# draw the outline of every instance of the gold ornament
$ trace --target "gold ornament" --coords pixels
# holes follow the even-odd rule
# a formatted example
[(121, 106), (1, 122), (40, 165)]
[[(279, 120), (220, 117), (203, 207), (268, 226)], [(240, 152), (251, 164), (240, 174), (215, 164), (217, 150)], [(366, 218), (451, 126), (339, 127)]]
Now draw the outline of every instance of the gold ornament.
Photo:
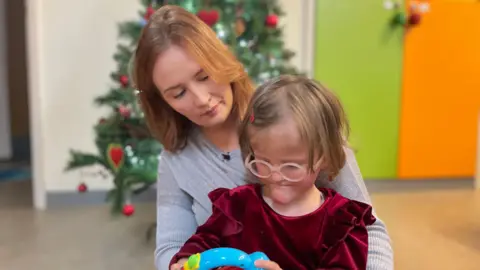
[(237, 37), (242, 35), (245, 31), (246, 29), (246, 25), (244, 19), (240, 17), (238, 17), (235, 22), (235, 32)]

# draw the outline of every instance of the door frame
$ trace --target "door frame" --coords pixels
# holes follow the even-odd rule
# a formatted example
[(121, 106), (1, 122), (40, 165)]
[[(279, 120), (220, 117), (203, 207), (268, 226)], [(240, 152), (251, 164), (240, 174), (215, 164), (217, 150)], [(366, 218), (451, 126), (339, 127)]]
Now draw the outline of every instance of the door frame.
[(32, 177), (32, 192), (34, 208), (38, 210), (45, 210), (47, 205), (46, 196), (44, 167), (43, 162), (43, 157), (45, 157), (45, 150), (43, 145), (44, 131), (44, 122), (41, 120), (44, 119), (42, 107), (42, 96), (44, 90), (41, 73), (42, 72), (41, 65), (45, 61), (42, 58), (42, 38), (43, 34), (42, 21), (42, 8), (44, 4), (42, 0), (25, 0), (25, 5), (26, 11), (25, 15), (26, 23), (26, 37), (28, 76), (28, 89), (30, 125), (31, 155)]
[(303, 16), (302, 25), (302, 29), (298, 29), (300, 30), (304, 29), (303, 33), (302, 42), (302, 48), (300, 48), (301, 58), (301, 67), (306, 73), (308, 77), (313, 78), (314, 76), (315, 54), (315, 28), (316, 22), (315, 18), (316, 10), (316, 0), (302, 0), (302, 10)]

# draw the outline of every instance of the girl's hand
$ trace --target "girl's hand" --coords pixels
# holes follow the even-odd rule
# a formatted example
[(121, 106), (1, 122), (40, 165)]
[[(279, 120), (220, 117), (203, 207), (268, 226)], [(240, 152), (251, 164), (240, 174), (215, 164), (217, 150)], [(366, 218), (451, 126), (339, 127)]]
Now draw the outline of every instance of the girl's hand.
[(170, 268), (170, 270), (181, 270), (183, 267), (184, 263), (189, 259), (185, 258), (182, 258), (184, 259), (180, 259), (177, 263), (173, 264)]
[(276, 263), (272, 261), (262, 260), (258, 260), (256, 261), (255, 262), (255, 266), (258, 268), (262, 268), (266, 270), (282, 270), (277, 263)]

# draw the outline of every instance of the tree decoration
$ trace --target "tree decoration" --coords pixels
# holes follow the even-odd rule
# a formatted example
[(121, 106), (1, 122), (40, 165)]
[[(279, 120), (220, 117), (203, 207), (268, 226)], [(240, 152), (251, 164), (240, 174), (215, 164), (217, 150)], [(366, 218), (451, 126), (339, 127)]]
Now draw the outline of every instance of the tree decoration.
[(408, 25), (411, 26), (416, 26), (420, 24), (422, 19), (423, 14), (427, 13), (430, 9), (430, 5), (429, 2), (423, 1), (412, 1), (410, 7), (410, 14), (408, 20)]
[(237, 17), (237, 18), (235, 22), (235, 33), (238, 38), (240, 36), (245, 32), (246, 28), (246, 24), (245, 19), (241, 17)]
[(197, 14), (198, 17), (204, 22), (211, 27), (217, 23), (219, 21), (220, 17), (219, 11), (218, 11), (214, 9), (210, 10), (200, 10)]
[(407, 20), (406, 16), (404, 12), (398, 12), (393, 16), (392, 23), (395, 27), (395, 25), (405, 26), (407, 21)]
[(418, 5), (418, 11), (423, 14), (428, 13), (430, 10), (430, 6), (429, 2), (423, 2)]
[(125, 105), (124, 106), (123, 104), (118, 106), (118, 111), (121, 116), (125, 118), (130, 118), (131, 114), (131, 110)]
[(129, 79), (128, 76), (124, 75), (122, 75), (119, 77), (119, 81), (123, 87), (127, 87), (129, 83)]
[(399, 1), (391, 0), (385, 0), (384, 3), (384, 8), (388, 10), (391, 10), (400, 8), (400, 4)]
[(410, 2), (409, 13), (407, 17), (399, 1), (393, 0), (384, 0), (384, 8), (388, 10), (394, 10), (395, 12), (392, 18), (391, 23), (392, 27), (398, 26), (407, 27), (411, 27), (419, 25), (422, 19), (422, 15), (430, 10), (430, 5), (428, 1), (414, 1)]
[(404, 27), (406, 25), (407, 21), (407, 17), (402, 9), (399, 1), (393, 0), (385, 0), (384, 3), (384, 8), (388, 10), (392, 10), (395, 12), (394, 13), (390, 21), (390, 25), (393, 29), (394, 28), (398, 26)]
[(83, 193), (87, 191), (88, 189), (87, 185), (84, 183), (80, 183), (82, 184), (79, 184), (77, 188), (78, 192)]
[(125, 204), (123, 207), (122, 212), (124, 215), (128, 217), (134, 214), (135, 210), (135, 209), (134, 205), (130, 204)]
[(155, 13), (155, 9), (151, 6), (149, 6), (146, 11), (145, 14), (144, 19), (146, 20), (144, 21), (149, 21), (151, 16)]
[(270, 28), (276, 28), (278, 23), (278, 16), (275, 14), (271, 14), (267, 16), (265, 20), (265, 25)]
[(409, 26), (415, 26), (419, 24), (420, 24), (421, 20), (422, 17), (420, 13), (416, 12), (414, 12), (409, 15), (408, 22)]
[(107, 159), (110, 166), (113, 170), (113, 171), (117, 172), (122, 166), (123, 165), (125, 156), (124, 155), (124, 151), (122, 145), (114, 143), (113, 143), (108, 146), (106, 156), (107, 154)]

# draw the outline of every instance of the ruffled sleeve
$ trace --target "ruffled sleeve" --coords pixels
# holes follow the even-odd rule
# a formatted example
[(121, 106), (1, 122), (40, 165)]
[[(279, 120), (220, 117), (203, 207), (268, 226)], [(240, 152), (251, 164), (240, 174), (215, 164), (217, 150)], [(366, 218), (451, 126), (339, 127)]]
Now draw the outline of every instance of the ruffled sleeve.
[(211, 216), (216, 216), (216, 220), (215, 224), (219, 227), (218, 228), (214, 228), (220, 232), (222, 237), (230, 236), (241, 232), (243, 228), (243, 224), (239, 221), (241, 217), (244, 208), (242, 202), (235, 197), (237, 191), (224, 188), (218, 188), (209, 193), (209, 197), (212, 203), (212, 212), (217, 214)]
[(368, 250), (368, 235), (366, 226), (373, 224), (376, 220), (372, 213), (372, 207), (366, 204), (344, 198), (345, 197), (338, 198), (338, 193), (332, 201), (332, 205), (328, 210), (328, 220), (324, 229), (324, 239), (323, 244), (324, 256), (322, 256), (321, 267), (318, 269), (366, 269)]
[(237, 211), (239, 207), (233, 202), (232, 193), (234, 191), (224, 188), (220, 188), (210, 192), (208, 196), (212, 202), (212, 214), (204, 224), (198, 227), (194, 235), (189, 238), (177, 254), (175, 254), (170, 263), (170, 266), (183, 258), (187, 258), (191, 255), (202, 252), (209, 249), (220, 247), (221, 241), (223, 237), (238, 233), (242, 230), (242, 224), (234, 218), (238, 216)]

